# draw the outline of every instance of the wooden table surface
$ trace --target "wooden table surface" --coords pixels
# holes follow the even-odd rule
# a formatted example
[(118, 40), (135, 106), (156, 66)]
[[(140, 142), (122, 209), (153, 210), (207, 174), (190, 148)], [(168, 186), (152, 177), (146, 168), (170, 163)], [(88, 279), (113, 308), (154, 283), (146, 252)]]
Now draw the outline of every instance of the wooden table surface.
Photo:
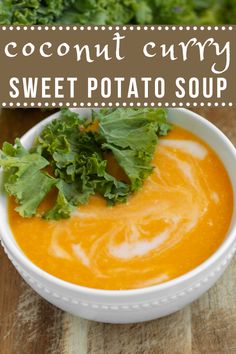
[[(2, 249), (0, 249), (0, 354), (7, 354), (87, 354), (201, 354), (236, 354), (236, 257), (223, 276), (214, 287), (199, 299), (181, 311), (164, 318), (145, 323), (126, 325), (114, 325), (97, 323), (77, 318), (60, 310), (46, 302), (40, 297), (23, 281), (7, 258)], [(49, 113), (36, 110), (2, 110), (0, 114), (0, 146), (5, 139), (12, 142), (15, 137), (19, 136)], [(217, 125), (232, 141), (236, 146), (236, 109), (202, 109), (197, 111)]]

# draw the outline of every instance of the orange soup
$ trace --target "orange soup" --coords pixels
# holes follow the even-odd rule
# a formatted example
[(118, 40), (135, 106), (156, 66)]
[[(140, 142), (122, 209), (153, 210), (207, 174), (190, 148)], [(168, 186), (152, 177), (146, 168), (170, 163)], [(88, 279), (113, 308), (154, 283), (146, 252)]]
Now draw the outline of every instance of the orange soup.
[(233, 195), (230, 180), (222, 163), (213, 151), (199, 138), (179, 127), (174, 127), (167, 137), (160, 139), (153, 162), (154, 170), (140, 191), (131, 196), (127, 204), (119, 204), (109, 208), (102, 197), (92, 196), (88, 204), (77, 209), (69, 220), (45, 221), (38, 217), (24, 219), (15, 212), (15, 202), (10, 198), (9, 205), (9, 217), (11, 228), (20, 247), (31, 261), (44, 270), (57, 277), (72, 283), (99, 289), (131, 289), (145, 287), (164, 282), (177, 277), (191, 270), (203, 262), (214, 253), (224, 240), (231, 221), (233, 206)]

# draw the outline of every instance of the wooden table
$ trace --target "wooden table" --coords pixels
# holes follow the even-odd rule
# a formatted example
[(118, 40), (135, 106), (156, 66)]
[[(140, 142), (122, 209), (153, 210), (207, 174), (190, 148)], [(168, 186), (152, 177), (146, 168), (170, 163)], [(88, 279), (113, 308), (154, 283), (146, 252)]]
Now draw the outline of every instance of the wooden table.
[[(180, 311), (167, 317), (146, 323), (127, 325), (112, 325), (92, 322), (78, 318), (63, 312), (45, 301), (29, 288), (16, 271), (7, 258), (2, 249), (0, 249), (0, 354), (58, 354), (159, 354), (236, 354), (236, 257), (223, 276), (212, 289), (191, 305)], [(4, 140), (13, 141), (14, 137), (19, 136), (49, 113), (35, 110), (3, 110), (0, 115), (0, 146)], [(197, 111), (216, 124), (236, 145), (236, 109), (202, 109)]]

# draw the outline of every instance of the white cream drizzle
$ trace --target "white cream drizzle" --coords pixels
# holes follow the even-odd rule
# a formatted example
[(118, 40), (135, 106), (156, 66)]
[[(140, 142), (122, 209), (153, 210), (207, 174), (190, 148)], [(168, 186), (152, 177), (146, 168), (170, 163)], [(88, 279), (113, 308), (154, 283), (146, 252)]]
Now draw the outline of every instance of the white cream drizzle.
[(83, 249), (80, 244), (72, 244), (72, 248), (75, 256), (82, 262), (84, 266), (89, 267), (90, 263), (90, 260)]
[(160, 140), (160, 145), (172, 148), (173, 149), (178, 149), (193, 156), (194, 157), (199, 159), (202, 160), (206, 157), (207, 153), (208, 153), (206, 148), (201, 144), (197, 142), (189, 140), (180, 140), (162, 139), (164, 140)]
[(163, 282), (168, 280), (169, 278), (168, 274), (162, 273), (164, 274), (162, 274), (157, 277), (149, 279), (148, 280), (136, 283), (135, 286), (138, 288), (146, 286), (149, 286), (155, 284), (159, 284)]
[(151, 251), (156, 248), (164, 242), (165, 242), (168, 237), (170, 233), (170, 229), (166, 229), (166, 230), (158, 234), (150, 240), (140, 240), (136, 239), (136, 241), (126, 242), (121, 243), (118, 245), (113, 244), (109, 245), (109, 253), (114, 257), (122, 259), (128, 259), (133, 258), (139, 256), (143, 256)]
[[(152, 205), (149, 203), (144, 203), (142, 209), (136, 208), (135, 203), (129, 210), (128, 214), (123, 213), (121, 218), (119, 214), (119, 207), (107, 208), (106, 218), (110, 221), (115, 221), (112, 229), (107, 230), (101, 235), (93, 235), (94, 239), (90, 250), (87, 254), (83, 248), (83, 240), (79, 243), (71, 242), (72, 255), (81, 261), (82, 264), (101, 276), (106, 277), (107, 275), (103, 269), (99, 269), (99, 261), (102, 256), (97, 250), (103, 243), (106, 239), (104, 252), (107, 256), (126, 261), (131, 260), (136, 257), (146, 257), (151, 252), (160, 253), (174, 245), (198, 224), (199, 221), (208, 209), (209, 198), (217, 203), (220, 197), (213, 191), (206, 192), (202, 185), (201, 172), (199, 175), (199, 162), (207, 156), (208, 152), (204, 145), (194, 141), (162, 139), (158, 147), (159, 151), (168, 158), (168, 162), (175, 165), (176, 172), (183, 182), (179, 184), (169, 183), (170, 178), (175, 179), (175, 176), (170, 176), (156, 168), (154, 172), (149, 179), (146, 193), (150, 193), (150, 190), (157, 196)], [(94, 224), (94, 231), (96, 234), (96, 220), (104, 216), (98, 207), (88, 212), (79, 210), (72, 216), (80, 219), (81, 225), (86, 222)], [(71, 259), (72, 256), (60, 246), (60, 238), (63, 234), (56, 229), (53, 234), (50, 251), (53, 255), (60, 258)], [(145, 228), (149, 223), (159, 221), (163, 223), (163, 229), (151, 237)], [(162, 199), (157, 197), (164, 193), (171, 193), (171, 199)], [(179, 156), (175, 153), (176, 149), (183, 151), (184, 155)], [(121, 266), (116, 272), (122, 272), (125, 270)], [(70, 240), (79, 238), (74, 235)], [(116, 238), (122, 234), (122, 240)], [(169, 276), (163, 274), (164, 279)], [(130, 271), (135, 272), (135, 268)], [(142, 237), (147, 234), (146, 238)], [(126, 208), (125, 204), (122, 208)], [(80, 231), (78, 227), (78, 235)]]
[(60, 258), (70, 260), (72, 259), (71, 255), (60, 245), (60, 241), (59, 239), (61, 232), (59, 229), (60, 228), (56, 228), (53, 233), (51, 243), (49, 249), (49, 254), (50, 254), (58, 258)]

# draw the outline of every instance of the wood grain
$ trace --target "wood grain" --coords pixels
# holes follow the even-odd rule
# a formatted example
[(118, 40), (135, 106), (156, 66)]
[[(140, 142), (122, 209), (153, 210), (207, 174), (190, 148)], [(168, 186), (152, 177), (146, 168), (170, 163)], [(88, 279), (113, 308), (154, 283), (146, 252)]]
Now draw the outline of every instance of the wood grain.
[[(128, 354), (236, 354), (236, 294), (235, 290), (236, 268), (236, 259), (234, 259), (222, 278), (217, 283), (214, 287), (193, 304), (174, 314), (161, 319), (145, 323), (128, 325), (113, 325), (91, 322), (73, 316), (63, 312), (46, 302), (25, 284), (5, 255), (2, 249), (0, 249), (0, 354)], [(17, 136), (21, 135), (49, 113), (36, 110), (2, 110), (0, 114), (0, 146), (4, 140), (12, 141)], [(216, 124), (230, 139), (236, 146), (236, 109), (199, 109), (198, 112)]]

